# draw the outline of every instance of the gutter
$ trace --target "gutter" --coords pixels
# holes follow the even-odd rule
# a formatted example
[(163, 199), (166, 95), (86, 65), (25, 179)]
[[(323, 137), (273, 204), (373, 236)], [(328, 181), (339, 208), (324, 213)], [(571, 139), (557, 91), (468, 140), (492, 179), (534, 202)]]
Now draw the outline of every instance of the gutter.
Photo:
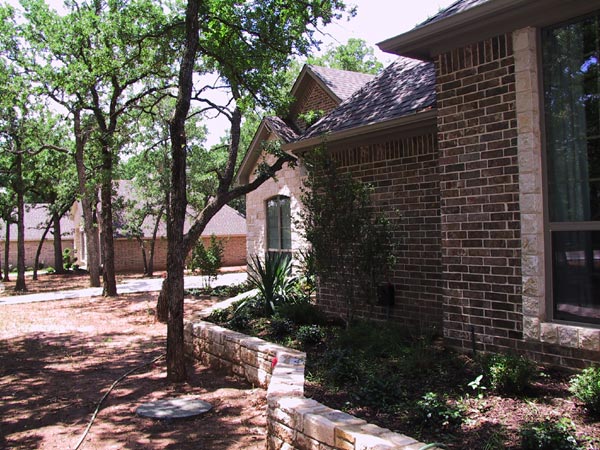
[(423, 60), (431, 60), (433, 56), (461, 45), (487, 38), (506, 32), (529, 26), (546, 26), (570, 18), (588, 13), (598, 8), (598, 3), (588, 0), (488, 0), (487, 2), (447, 17), (425, 24), (405, 33), (381, 42), (377, 44), (382, 51)]
[(324, 143), (337, 142), (363, 136), (372, 133), (388, 131), (394, 129), (401, 129), (408, 130), (425, 126), (431, 121), (434, 126), (437, 116), (437, 109), (429, 109), (427, 110), (387, 121), (373, 123), (336, 132), (323, 134), (315, 137), (297, 141), (285, 145), (281, 148), (287, 152), (295, 154), (302, 153), (301, 150), (320, 145)]

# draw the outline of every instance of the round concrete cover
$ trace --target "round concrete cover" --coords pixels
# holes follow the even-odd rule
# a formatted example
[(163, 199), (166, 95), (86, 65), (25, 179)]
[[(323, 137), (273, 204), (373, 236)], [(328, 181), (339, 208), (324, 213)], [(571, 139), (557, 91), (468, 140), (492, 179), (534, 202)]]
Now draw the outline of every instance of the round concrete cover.
[(173, 419), (180, 419), (196, 417), (209, 411), (212, 407), (212, 405), (197, 398), (193, 397), (180, 397), (182, 398), (167, 399), (146, 403), (140, 406), (136, 410), (136, 414), (143, 417), (166, 420)]

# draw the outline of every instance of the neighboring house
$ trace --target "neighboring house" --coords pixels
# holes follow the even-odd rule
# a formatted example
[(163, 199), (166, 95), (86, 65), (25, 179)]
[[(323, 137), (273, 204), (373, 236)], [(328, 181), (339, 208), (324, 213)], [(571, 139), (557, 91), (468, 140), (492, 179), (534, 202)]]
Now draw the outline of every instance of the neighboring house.
[[(35, 256), (43, 233), (51, 217), (47, 204), (29, 204), (25, 206), (25, 215), (24, 219), (25, 229), (25, 263), (26, 267), (33, 267), (35, 260)], [(39, 262), (45, 267), (50, 266), (54, 266), (53, 228), (51, 228), (47, 235), (40, 254)], [(65, 216), (60, 220), (61, 228), (62, 249), (73, 247), (73, 223), (69, 216)], [(10, 228), (9, 255), (9, 265), (16, 267), (17, 263), (17, 241), (18, 237), (17, 224), (11, 224)], [(3, 266), (5, 261), (4, 257), (6, 236), (6, 222), (0, 222), (0, 256)]]
[[(291, 91), (291, 96), (295, 99), (286, 118), (266, 117), (261, 123), (242, 163), (238, 175), (238, 181), (243, 184), (252, 181), (261, 164), (274, 162), (275, 158), (265, 149), (270, 145), (279, 145), (294, 142), (307, 127), (305, 115), (323, 115), (329, 113), (358, 89), (375, 77), (371, 75), (335, 69), (306, 65), (299, 75)], [(247, 255), (262, 255), (268, 252), (293, 253), (306, 246), (295, 224), (299, 218), (298, 214), (301, 208), (301, 189), (304, 170), (300, 161), (298, 166), (294, 168), (286, 165), (277, 174), (275, 179), (270, 179), (257, 189), (246, 196), (247, 224)]]
[[(223, 266), (237, 266), (246, 264), (246, 225), (245, 218), (238, 212), (226, 204), (213, 218), (208, 224), (202, 234), (201, 238), (204, 245), (209, 245), (212, 234), (224, 242)], [(123, 225), (127, 218), (117, 207), (113, 224), (115, 229), (114, 243), (115, 249), (115, 271), (120, 272), (142, 272), (144, 268), (142, 251), (139, 240), (129, 234)], [(72, 210), (72, 215), (75, 229), (74, 234), (75, 247), (78, 260), (84, 268), (87, 263), (85, 234), (83, 230), (81, 203), (77, 201)], [(162, 271), (166, 270), (167, 255), (166, 218), (163, 214), (158, 228), (155, 249), (153, 270)], [(132, 182), (124, 181), (119, 181), (115, 195), (115, 205), (125, 202), (137, 202), (138, 197), (133, 190)], [(144, 219), (141, 229), (145, 246), (148, 259), (150, 254), (150, 244), (155, 224), (155, 216), (149, 216)], [(193, 222), (195, 212), (189, 207), (184, 230), (188, 231)]]
[[(301, 135), (283, 146), (283, 150), (299, 155), (325, 142), (341, 165), (374, 187), (373, 200), (380, 211), (397, 218), (396, 262), (388, 280), (396, 287), (396, 303), (391, 309), (366, 304), (362, 316), (442, 331), (447, 344), (464, 351), (517, 352), (545, 362), (576, 368), (600, 360), (600, 113), (600, 2), (587, 0), (460, 0), (416, 28), (379, 44), (382, 49), (400, 56), (390, 67)], [(341, 312), (346, 302), (332, 286), (322, 285), (317, 299), (328, 312)]]

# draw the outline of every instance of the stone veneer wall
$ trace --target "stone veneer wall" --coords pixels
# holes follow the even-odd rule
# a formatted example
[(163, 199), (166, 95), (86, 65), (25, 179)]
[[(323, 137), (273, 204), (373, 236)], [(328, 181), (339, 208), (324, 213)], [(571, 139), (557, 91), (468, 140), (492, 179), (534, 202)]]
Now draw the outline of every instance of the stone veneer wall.
[[(210, 366), (222, 369), (242, 377), (252, 383), (267, 389), (267, 450), (418, 450), (424, 448), (425, 444), (414, 439), (368, 423), (362, 420), (304, 397), (304, 366), (306, 355), (302, 352), (295, 351), (229, 330), (207, 322), (188, 322), (185, 326), (185, 339), (186, 353)], [(203, 311), (203, 316), (208, 314), (222, 304)]]
[[(301, 202), (301, 189), (304, 170), (301, 161), (294, 169), (286, 164), (277, 174), (275, 179), (269, 179), (254, 191), (246, 195), (246, 216), (247, 232), (246, 251), (248, 256), (265, 254), (267, 245), (266, 236), (266, 199), (279, 195), (290, 197), (292, 234), (292, 250), (297, 251), (306, 245), (295, 223), (298, 219), (302, 207)], [(273, 163), (273, 158), (270, 154), (266, 159), (268, 163)]]
[(578, 368), (598, 359), (600, 333), (594, 330), (545, 322), (545, 284), (542, 173), (539, 102), (535, 29), (527, 29), (501, 35), (438, 55), (435, 59), (437, 79), (438, 113), (438, 135), (440, 159), (443, 282), (444, 286), (444, 333), (447, 343), (468, 352), (474, 337), (477, 349), (492, 352), (518, 351), (542, 362)]
[[(370, 305), (366, 298), (361, 298), (356, 307), (356, 315), (375, 320), (393, 320), (411, 327), (441, 332), (442, 326), (441, 251), (440, 231), (438, 153), (433, 125), (428, 132), (410, 135), (398, 133), (348, 145), (331, 145), (330, 150), (341, 168), (350, 172), (355, 178), (372, 185), (374, 189), (372, 198), (375, 208), (386, 216), (393, 226), (393, 237), (395, 262), (387, 278), (395, 287), (395, 304), (389, 311), (386, 307)], [(345, 317), (346, 300), (334, 284), (324, 284), (319, 287), (318, 305), (329, 313)]]

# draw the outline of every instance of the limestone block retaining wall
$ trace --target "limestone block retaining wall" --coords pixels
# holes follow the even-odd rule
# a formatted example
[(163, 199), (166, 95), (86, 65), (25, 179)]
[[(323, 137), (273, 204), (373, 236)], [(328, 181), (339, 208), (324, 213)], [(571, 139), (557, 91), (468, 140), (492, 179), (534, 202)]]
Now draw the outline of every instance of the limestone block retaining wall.
[(362, 420), (304, 397), (304, 370), (306, 357), (305, 353), (293, 350), (217, 326), (208, 322), (186, 322), (185, 333), (186, 353), (207, 364), (246, 378), (249, 382), (267, 389), (267, 423), (268, 429), (267, 450), (418, 450), (429, 446), (414, 439), (368, 423)]

